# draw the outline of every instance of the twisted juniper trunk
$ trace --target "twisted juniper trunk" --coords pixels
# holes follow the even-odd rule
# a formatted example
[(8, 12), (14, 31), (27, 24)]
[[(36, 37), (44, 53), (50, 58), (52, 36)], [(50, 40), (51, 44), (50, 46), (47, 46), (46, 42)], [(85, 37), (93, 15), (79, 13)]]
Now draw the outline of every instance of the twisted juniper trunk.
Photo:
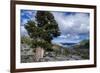
[(44, 49), (40, 47), (36, 48), (35, 58), (36, 62), (40, 61), (40, 59), (42, 59), (44, 55)]

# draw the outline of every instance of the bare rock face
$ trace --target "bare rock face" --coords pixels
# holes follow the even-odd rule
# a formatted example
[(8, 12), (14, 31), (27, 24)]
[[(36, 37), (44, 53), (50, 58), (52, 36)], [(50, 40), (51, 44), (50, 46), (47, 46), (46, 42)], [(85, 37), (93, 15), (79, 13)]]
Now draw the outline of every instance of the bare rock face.
[(33, 49), (29, 47), (29, 46), (25, 44), (21, 44), (21, 61), (22, 63), (33, 62), (34, 60), (34, 54)]
[(29, 47), (29, 46), (25, 44), (21, 44), (21, 55), (25, 56), (34, 55), (33, 50), (33, 49)]

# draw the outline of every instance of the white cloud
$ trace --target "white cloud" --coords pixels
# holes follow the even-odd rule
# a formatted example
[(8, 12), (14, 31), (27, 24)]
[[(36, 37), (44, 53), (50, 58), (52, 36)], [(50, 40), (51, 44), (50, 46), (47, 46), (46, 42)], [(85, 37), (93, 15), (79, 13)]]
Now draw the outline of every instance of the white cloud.
[(21, 23), (22, 26), (26, 24), (28, 20), (29, 19), (23, 19)]
[(53, 38), (52, 43), (59, 43), (64, 42), (62, 43), (66, 42), (64, 43), (69, 42), (71, 43), (72, 42), (76, 43), (80, 41), (81, 40), (79, 35), (73, 34), (72, 36), (71, 34), (63, 35), (61, 33), (61, 35), (55, 38)]
[(22, 37), (23, 35), (27, 35), (27, 32), (25, 28), (23, 27), (25, 26), (21, 26), (20, 29)]
[(62, 33), (59, 37), (58, 35), (58, 38), (63, 39), (73, 39), (73, 40), (81, 38), (79, 37), (81, 36), (74, 34), (68, 34), (64, 35)]
[(89, 18), (88, 14), (84, 13), (78, 13), (66, 15), (65, 13), (61, 12), (52, 12), (53, 16), (54, 14), (55, 19), (58, 23), (59, 28), (62, 34), (68, 34), (68, 33), (72, 34), (75, 33), (73, 34), (77, 33), (75, 34), (88, 33), (89, 31)]
[[(55, 38), (51, 41), (56, 43), (65, 42), (78, 42), (82, 40), (83, 39), (88, 37), (89, 33), (88, 35), (89, 32), (89, 15), (85, 13), (76, 13), (72, 14), (74, 13), (67, 14), (64, 12), (52, 12), (52, 13), (54, 16), (56, 21), (57, 21), (59, 28), (61, 32), (61, 35), (56, 38)], [(81, 34), (85, 34), (85, 35), (79, 35)], [(84, 36), (86, 35), (87, 35), (88, 36)]]

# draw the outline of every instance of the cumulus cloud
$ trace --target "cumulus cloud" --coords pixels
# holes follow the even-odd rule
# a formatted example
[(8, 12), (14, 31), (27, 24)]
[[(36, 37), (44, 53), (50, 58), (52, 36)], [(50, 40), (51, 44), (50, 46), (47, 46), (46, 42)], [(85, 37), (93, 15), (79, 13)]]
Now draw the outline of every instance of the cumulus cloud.
[(59, 28), (61, 32), (61, 35), (56, 38), (53, 39), (52, 42), (57, 42), (55, 43), (59, 42), (57, 43), (62, 42), (78, 42), (82, 40), (82, 39), (86, 39), (89, 38), (89, 14), (87, 13), (81, 13), (75, 12), (77, 13), (73, 12), (52, 12), (52, 13), (54, 16), (56, 21), (57, 21)]
[(78, 43), (79, 42), (81, 37), (77, 35), (74, 35), (69, 34), (65, 35), (61, 35), (55, 38), (53, 38), (52, 43)]
[(27, 23), (28, 19), (24, 18), (23, 19), (21, 23), (21, 26), (23, 26)]
[(89, 32), (89, 15), (86, 13), (73, 13), (75, 14), (71, 13), (73, 14), (69, 13), (71, 14), (67, 14), (64, 12), (52, 12), (52, 13), (54, 16), (56, 21), (58, 22), (59, 28), (62, 34), (69, 34), (67, 33), (74, 34), (72, 33), (76, 34), (74, 33), (78, 34), (87, 33)]
[(21, 34), (21, 36), (26, 36), (28, 34), (25, 28), (23, 27), (25, 26), (21, 26), (20, 28)]

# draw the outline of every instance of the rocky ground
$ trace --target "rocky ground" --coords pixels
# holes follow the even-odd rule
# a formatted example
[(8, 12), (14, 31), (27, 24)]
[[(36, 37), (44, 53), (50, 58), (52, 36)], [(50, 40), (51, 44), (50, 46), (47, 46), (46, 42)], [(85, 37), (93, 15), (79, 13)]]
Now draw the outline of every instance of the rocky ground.
[[(43, 62), (54, 61), (63, 61), (74, 60), (78, 60), (89, 59), (89, 54), (87, 49), (67, 49), (68, 53), (67, 55), (63, 54), (57, 54), (54, 52), (47, 52), (45, 53), (43, 58), (41, 58), (39, 62)], [(35, 53), (32, 51), (34, 50), (25, 45), (22, 45), (21, 50), (21, 62), (24, 63), (31, 62), (35, 62), (35, 55), (34, 57)]]

